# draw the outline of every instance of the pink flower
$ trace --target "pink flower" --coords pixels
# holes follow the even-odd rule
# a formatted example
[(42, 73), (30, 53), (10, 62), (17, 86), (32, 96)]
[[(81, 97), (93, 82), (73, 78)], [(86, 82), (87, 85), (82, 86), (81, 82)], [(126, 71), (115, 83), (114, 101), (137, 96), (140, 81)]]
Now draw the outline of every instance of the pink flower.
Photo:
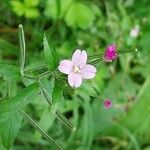
[(91, 79), (95, 77), (95, 74), (97, 70), (96, 69), (93, 65), (87, 64), (86, 65), (87, 61), (87, 55), (86, 51), (82, 51), (78, 49), (73, 53), (72, 58), (71, 60), (64, 60), (60, 61), (59, 68), (58, 66), (59, 71), (63, 73), (68, 75), (68, 82), (71, 87), (79, 87), (82, 83), (83, 79)]
[(107, 110), (108, 109), (112, 106), (112, 104), (111, 100), (107, 99), (104, 101), (104, 106)]
[(108, 62), (112, 62), (112, 60), (116, 59), (118, 56), (116, 48), (116, 45), (112, 44), (110, 45), (108, 45), (104, 54), (104, 61)]

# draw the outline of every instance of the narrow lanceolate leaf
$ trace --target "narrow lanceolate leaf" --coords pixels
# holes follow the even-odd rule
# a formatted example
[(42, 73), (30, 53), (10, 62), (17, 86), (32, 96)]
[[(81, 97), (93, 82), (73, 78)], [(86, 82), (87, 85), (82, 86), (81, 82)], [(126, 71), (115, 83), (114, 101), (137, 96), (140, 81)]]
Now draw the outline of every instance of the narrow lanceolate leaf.
[(0, 101), (0, 114), (10, 111), (13, 111), (18, 108), (22, 107), (28, 103), (28, 102), (32, 100), (32, 96), (35, 94), (37, 94), (38, 88), (38, 84), (36, 83), (33, 84), (23, 89), (22, 91), (18, 92), (18, 93), (15, 97), (8, 99), (2, 100), (4, 101)]
[(15, 111), (7, 112), (6, 112), (2, 114), (0, 114), (0, 137), (2, 141), (1, 141), (3, 146), (7, 149), (11, 149), (10, 148), (14, 141), (18, 133), (21, 126), (22, 118), (22, 117), (18, 112), (17, 110), (13, 110)]
[(19, 110), (20, 114), (35, 128), (40, 134), (52, 144), (53, 144), (53, 147), (54, 145), (56, 149), (61, 150), (63, 149), (49, 136), (49, 135), (41, 129), (37, 123), (29, 116), (23, 111), (20, 109)]
[(44, 33), (43, 42), (44, 48), (45, 60), (47, 64), (49, 69), (51, 70), (55, 70), (57, 67), (59, 62), (59, 58), (57, 53), (51, 42), (49, 42), (47, 37), (46, 33)]
[(19, 68), (15, 66), (11, 65), (4, 64), (0, 64), (0, 76), (2, 76), (5, 81), (16, 81), (20, 79), (20, 75), (18, 69), (19, 71)]
[(24, 75), (24, 71), (25, 61), (25, 40), (23, 27), (20, 23), (19, 28), (19, 36), (20, 50), (20, 72), (22, 76)]

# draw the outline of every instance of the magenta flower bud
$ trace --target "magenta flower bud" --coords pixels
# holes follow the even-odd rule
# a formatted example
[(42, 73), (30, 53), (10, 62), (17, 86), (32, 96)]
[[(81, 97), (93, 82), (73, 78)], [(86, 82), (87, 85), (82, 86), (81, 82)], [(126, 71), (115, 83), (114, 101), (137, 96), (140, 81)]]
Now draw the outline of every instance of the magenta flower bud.
[(107, 109), (111, 108), (112, 104), (111, 100), (107, 99), (104, 101), (104, 107)]
[(108, 45), (104, 54), (104, 61), (109, 62), (111, 62), (118, 57), (117, 50), (116, 49), (116, 45), (114, 44), (110, 44), (112, 45)]

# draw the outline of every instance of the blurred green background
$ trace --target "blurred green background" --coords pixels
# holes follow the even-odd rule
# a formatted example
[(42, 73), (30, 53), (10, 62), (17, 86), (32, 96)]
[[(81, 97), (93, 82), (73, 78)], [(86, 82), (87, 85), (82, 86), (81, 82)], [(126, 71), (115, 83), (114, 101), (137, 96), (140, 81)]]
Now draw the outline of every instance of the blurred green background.
[[(86, 50), (89, 55), (103, 53), (107, 45), (113, 43), (117, 44), (118, 50), (133, 50), (137, 48), (139, 52), (122, 55), (115, 62), (108, 64), (100, 63), (96, 78), (91, 81), (86, 81), (81, 88), (75, 91), (75, 94), (66, 89), (63, 93), (63, 95), (57, 92), (51, 93), (51, 86), (46, 84), (48, 92), (59, 101), (61, 110), (65, 115), (77, 128), (76, 132), (71, 132), (52, 114), (48, 104), (37, 95), (28, 98), (32, 99), (25, 109), (28, 114), (33, 117), (42, 128), (66, 150), (150, 150), (150, 57), (150, 0), (0, 0), (0, 98), (2, 99), (6, 92), (9, 83), (11, 91), (11, 98), (25, 85), (29, 85), (31, 81), (24, 79), (22, 81), (15, 78), (13, 72), (9, 73), (9, 69), (15, 70), (19, 65), (19, 52), (18, 25), (23, 24), (25, 32), (26, 44), (26, 69), (42, 64), (44, 63), (43, 45), (43, 33), (46, 31), (54, 45), (61, 59), (66, 58), (70, 58), (74, 50), (78, 48)], [(54, 147), (39, 135), (35, 129), (30, 126), (25, 120), (21, 121), (16, 115), (12, 123), (5, 113), (5, 115), (0, 115), (0, 150), (10, 149), (13, 150), (49, 150)], [(104, 109), (102, 97), (111, 99), (113, 104), (111, 109)], [(9, 68), (8, 65), (15, 65), (15, 69)], [(11, 126), (20, 127), (20, 131)]]

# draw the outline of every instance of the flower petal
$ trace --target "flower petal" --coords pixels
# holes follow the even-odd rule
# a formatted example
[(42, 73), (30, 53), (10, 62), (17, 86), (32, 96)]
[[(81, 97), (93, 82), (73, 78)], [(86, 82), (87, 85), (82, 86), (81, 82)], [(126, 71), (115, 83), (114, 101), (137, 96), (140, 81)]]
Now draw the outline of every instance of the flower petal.
[(80, 74), (74, 73), (73, 72), (69, 74), (68, 77), (68, 82), (71, 87), (79, 87), (80, 86), (82, 82), (82, 78)]
[(73, 66), (73, 63), (69, 60), (64, 60), (60, 61), (58, 69), (59, 71), (65, 74), (69, 74), (72, 70)]
[(95, 74), (97, 71), (95, 67), (92, 65), (88, 64), (82, 67), (82, 71), (81, 74), (82, 72), (82, 77), (85, 79), (91, 79), (95, 77)]
[(78, 49), (73, 53), (72, 60), (72, 62), (76, 65), (77, 65), (81, 66), (86, 64), (87, 60), (87, 55), (86, 51), (82, 50), (84, 51), (82, 51)]

